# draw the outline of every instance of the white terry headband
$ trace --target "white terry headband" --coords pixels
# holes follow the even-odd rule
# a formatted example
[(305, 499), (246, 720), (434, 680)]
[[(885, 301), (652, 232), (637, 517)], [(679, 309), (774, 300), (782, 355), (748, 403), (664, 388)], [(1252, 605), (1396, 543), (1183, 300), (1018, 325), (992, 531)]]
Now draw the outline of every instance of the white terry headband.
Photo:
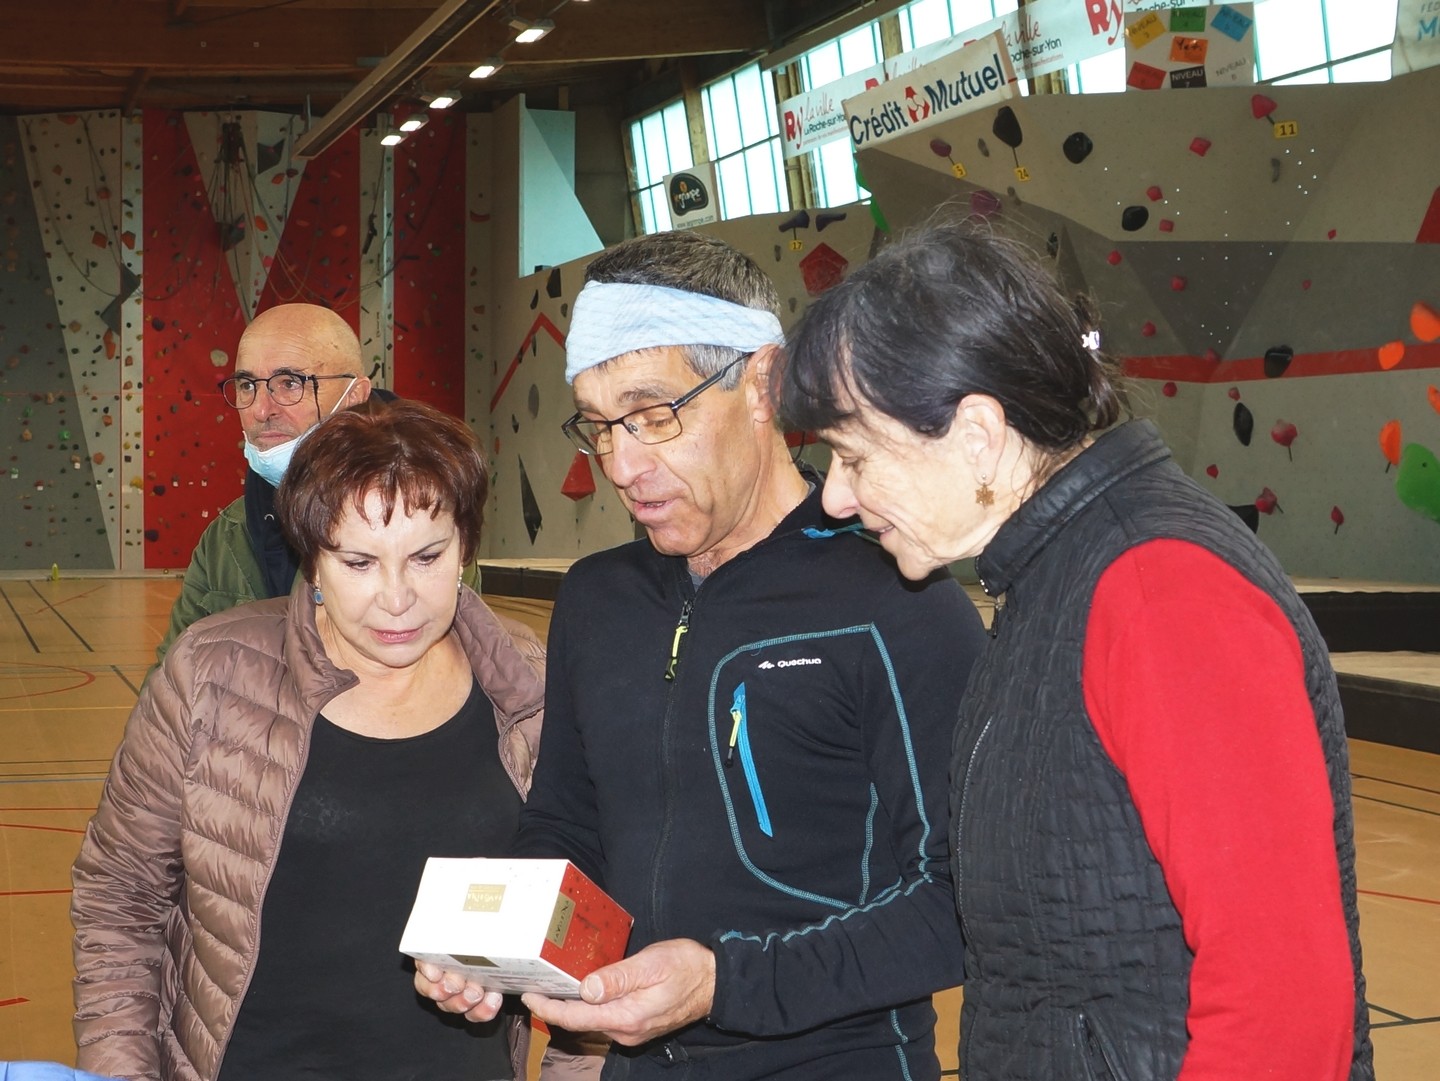
[(769, 311), (749, 307), (700, 293), (654, 285), (591, 282), (584, 286), (575, 300), (566, 346), (566, 381), (573, 384), (577, 374), (627, 352), (667, 346), (712, 345), (752, 352), (766, 345), (785, 343), (779, 319)]

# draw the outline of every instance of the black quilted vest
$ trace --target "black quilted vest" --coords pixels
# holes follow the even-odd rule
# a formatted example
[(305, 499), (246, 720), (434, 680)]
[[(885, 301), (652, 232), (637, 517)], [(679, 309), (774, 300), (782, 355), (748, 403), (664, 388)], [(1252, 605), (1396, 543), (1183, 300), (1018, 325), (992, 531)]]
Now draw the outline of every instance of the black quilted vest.
[(987, 593), (1000, 598), (991, 645), (974, 669), (957, 731), (952, 776), (952, 835), (957, 895), (968, 942), (960, 1053), (962, 1076), (980, 1081), (1157, 1081), (1176, 1078), (1187, 1044), (1185, 1021), (1192, 954), (1123, 778), (1108, 758), (1087, 716), (1081, 683), (1084, 637), (1091, 599), (1102, 572), (1123, 552), (1150, 539), (1171, 538), (1197, 543), (1236, 568), (1280, 606), (1298, 635), (1335, 806), (1334, 834), (1356, 978), (1355, 1054), (1350, 1079), (1374, 1078), (1359, 944), (1348, 756), (1339, 697), (1324, 641), (1276, 560), (1232, 512), (1181, 473), (1152, 424), (1134, 420), (1109, 431), (1057, 473), (1005, 523), (975, 564)]

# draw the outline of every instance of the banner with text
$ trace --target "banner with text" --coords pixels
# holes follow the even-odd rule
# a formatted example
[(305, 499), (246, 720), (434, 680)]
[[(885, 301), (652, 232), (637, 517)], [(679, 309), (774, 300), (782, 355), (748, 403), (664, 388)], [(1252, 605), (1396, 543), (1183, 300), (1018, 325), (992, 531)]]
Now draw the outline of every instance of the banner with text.
[(1203, 7), (1188, 7), (1126, 16), (1125, 36), (1126, 42), (1127, 90), (1154, 90), (1254, 84), (1255, 52), (1253, 2)]
[(779, 105), (781, 140), (784, 158), (793, 158), (835, 138), (846, 136), (846, 120), (843, 104), (844, 99), (858, 95), (879, 85), (886, 77), (884, 65), (875, 66), (831, 82), (813, 91), (786, 99)]
[(909, 73), (844, 101), (848, 129), (853, 147), (857, 150), (974, 110), (990, 104), (1019, 96), (1014, 71), (1003, 35), (998, 30)]
[[(1130, 13), (1167, 10), (1194, 0), (1032, 0), (1023, 8), (946, 39), (920, 47), (780, 103), (779, 112), (783, 154), (788, 160), (847, 133), (847, 122), (842, 102), (886, 81), (899, 78), (998, 31), (1003, 35), (1013, 70), (1026, 79), (1059, 70), (1121, 46), (1124, 17)], [(1405, 2), (1440, 3), (1440, 0), (1401, 0)]]
[(1440, 0), (1400, 0), (1397, 12), (1397, 22), (1392, 54), (1392, 74), (1397, 75), (1426, 68), (1440, 64)]

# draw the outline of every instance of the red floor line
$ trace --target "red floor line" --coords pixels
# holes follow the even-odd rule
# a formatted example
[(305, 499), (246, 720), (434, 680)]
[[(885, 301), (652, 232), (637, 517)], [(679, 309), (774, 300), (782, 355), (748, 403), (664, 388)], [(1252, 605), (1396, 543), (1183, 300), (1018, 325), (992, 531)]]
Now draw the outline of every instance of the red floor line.
[(1362, 895), (1392, 899), (1396, 899), (1413, 902), (1440, 906), (1440, 900), (1368, 890), (1360, 889), (1356, 892)]
[(0, 891), (0, 897), (26, 896), (47, 895), (69, 894), (74, 891), (68, 887), (64, 889), (34, 890), (6, 891)]
[(82, 812), (93, 813), (96, 807), (39, 807), (23, 806), (21, 807), (0, 807), (0, 812), (6, 813), (19, 812)]
[(0, 828), (8, 828), (23, 829), (52, 832), (58, 832), (82, 835), (85, 833), (85, 829), (80, 829), (44, 826), (40, 825), (0, 822)]
[(23, 997), (19, 997), (5, 1000), (0, 1000), (0, 1007), (21, 1004), (28, 1002), (29, 1000)]

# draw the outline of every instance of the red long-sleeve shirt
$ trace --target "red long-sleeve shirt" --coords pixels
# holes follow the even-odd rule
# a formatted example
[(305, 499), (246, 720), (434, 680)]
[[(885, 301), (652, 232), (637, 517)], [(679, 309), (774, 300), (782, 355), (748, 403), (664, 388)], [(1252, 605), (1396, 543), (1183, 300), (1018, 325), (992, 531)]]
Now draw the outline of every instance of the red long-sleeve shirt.
[(1124, 776), (1194, 953), (1187, 1024), (1191, 1040), (1178, 1081), (1263, 1078), (1279, 1081), (1339, 1081), (1348, 1075), (1353, 1040), (1354, 976), (1342, 906), (1333, 828), (1333, 802), (1313, 712), (1307, 696), (1299, 640), (1280, 609), (1267, 595), (1214, 555), (1188, 542), (1158, 539), (1131, 549), (1107, 569), (1097, 586), (1087, 627), (1083, 674), (1086, 704), (1105, 749)]

